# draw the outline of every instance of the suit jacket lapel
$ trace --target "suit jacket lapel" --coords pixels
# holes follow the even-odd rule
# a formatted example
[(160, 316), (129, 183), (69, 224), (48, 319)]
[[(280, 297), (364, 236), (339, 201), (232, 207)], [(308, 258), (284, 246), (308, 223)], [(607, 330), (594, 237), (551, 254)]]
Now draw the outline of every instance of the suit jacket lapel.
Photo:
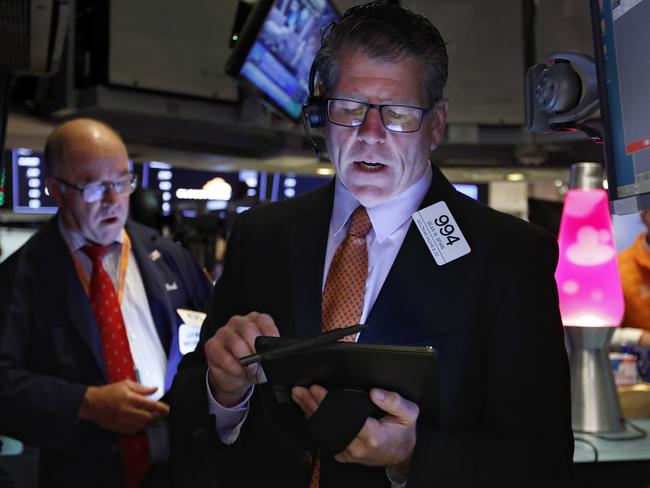
[(294, 301), (295, 334), (301, 336), (313, 336), (321, 333), (321, 295), (324, 265), (334, 193), (334, 180), (331, 183), (313, 193), (310, 199), (306, 200), (298, 219), (292, 223), (291, 236), (291, 255), (289, 260), (291, 264), (292, 290)]
[[(415, 300), (423, 293), (430, 293), (431, 288), (429, 284), (440, 273), (441, 267), (437, 265), (422, 238), (415, 223), (411, 222), (403, 243), (380, 292), (366, 321), (369, 326), (368, 330), (360, 335), (360, 342), (371, 343), (388, 343), (399, 344), (406, 340), (406, 331), (409, 337), (413, 337), (414, 330), (405, 328), (400, 319), (401, 311)], [(433, 177), (431, 185), (419, 208), (421, 209), (454, 196), (453, 188), (437, 167), (433, 166)], [(431, 263), (430, 267), (422, 264)]]
[(56, 217), (49, 222), (44, 230), (44, 241), (47, 246), (44, 257), (47, 262), (46, 267), (51, 278), (52, 298), (65, 306), (60, 307), (62, 314), (68, 314), (70, 323), (75, 327), (90, 350), (97, 363), (98, 368), (107, 382), (107, 377), (100, 334), (87, 294), (82, 285), (68, 248), (59, 231)]
[(155, 326), (164, 349), (168, 355), (172, 340), (175, 312), (169, 299), (168, 293), (164, 287), (165, 282), (165, 278), (154, 265), (149, 257), (151, 250), (138, 231), (137, 227), (127, 223), (127, 231), (131, 237), (132, 251), (139, 269), (144, 288), (146, 292), (149, 306)]

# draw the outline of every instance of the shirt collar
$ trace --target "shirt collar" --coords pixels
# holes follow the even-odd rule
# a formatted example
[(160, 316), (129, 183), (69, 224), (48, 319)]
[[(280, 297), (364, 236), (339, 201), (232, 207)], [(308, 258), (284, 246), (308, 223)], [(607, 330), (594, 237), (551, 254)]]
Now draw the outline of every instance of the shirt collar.
[[(62, 217), (59, 213), (57, 220), (58, 228), (64, 240), (72, 252), (79, 251), (85, 245), (91, 242), (83, 236), (80, 232), (67, 228), (64, 223)], [(116, 244), (119, 245), (123, 244), (124, 234), (122, 230), (118, 235), (111, 247), (112, 247)]]
[[(429, 188), (433, 177), (431, 167), (427, 167), (421, 178), (404, 192), (376, 206), (367, 209), (377, 239), (380, 243), (387, 238), (402, 225), (411, 218), (412, 214), (417, 211)], [(344, 229), (345, 225), (353, 212), (360, 204), (338, 178), (336, 178), (334, 201), (334, 210), (331, 225), (334, 235), (340, 234)]]

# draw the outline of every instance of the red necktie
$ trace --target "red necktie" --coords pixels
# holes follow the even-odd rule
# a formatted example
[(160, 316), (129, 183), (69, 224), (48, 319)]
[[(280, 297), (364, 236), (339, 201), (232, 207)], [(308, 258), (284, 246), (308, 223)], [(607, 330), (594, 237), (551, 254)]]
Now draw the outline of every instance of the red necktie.
[[(335, 252), (326, 280), (322, 298), (322, 326), (324, 332), (339, 328), (358, 324), (362, 314), (368, 268), (368, 257), (366, 241), (366, 236), (372, 227), (371, 221), (364, 206), (359, 206), (352, 214), (346, 236)], [(316, 458), (309, 488), (318, 488), (320, 475), (320, 457)], [(353, 341), (350, 336), (343, 339), (349, 341)]]
[[(123, 317), (121, 311), (120, 304), (110, 277), (103, 267), (102, 260), (109, 246), (87, 245), (81, 249), (92, 259), (93, 265), (89, 289), (89, 298), (100, 332), (109, 383), (119, 382), (128, 379), (136, 381), (136, 376)], [(127, 488), (134, 488), (139, 486), (148, 470), (150, 465), (148, 444), (144, 431), (132, 436), (123, 436), (119, 438), (121, 452), (125, 468)]]

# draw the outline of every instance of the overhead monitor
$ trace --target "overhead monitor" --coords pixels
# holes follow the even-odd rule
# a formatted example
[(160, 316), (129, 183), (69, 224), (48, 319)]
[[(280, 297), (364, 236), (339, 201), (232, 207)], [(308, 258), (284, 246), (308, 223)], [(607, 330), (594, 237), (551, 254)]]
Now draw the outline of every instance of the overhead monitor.
[(260, 0), (249, 16), (241, 35), (226, 66), (226, 70), (229, 74), (243, 79), (275, 107), (295, 121), (300, 119), (302, 106), (308, 97), (308, 83), (311, 64), (321, 44), (321, 31), (339, 16), (328, 0)]
[(647, 54), (647, 48), (650, 44), (650, 30), (647, 23), (650, 18), (650, 0), (591, 0), (592, 21), (599, 82), (600, 108), (603, 122), (609, 196), (613, 214), (628, 214), (650, 207), (650, 58)]

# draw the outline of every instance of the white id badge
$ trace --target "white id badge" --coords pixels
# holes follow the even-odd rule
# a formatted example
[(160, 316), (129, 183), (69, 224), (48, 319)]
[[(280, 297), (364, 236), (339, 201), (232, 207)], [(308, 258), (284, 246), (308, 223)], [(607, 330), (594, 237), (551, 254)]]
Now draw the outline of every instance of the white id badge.
[(205, 313), (193, 310), (179, 308), (176, 310), (183, 323), (179, 326), (178, 335), (179, 350), (182, 355), (194, 351), (199, 341), (201, 328), (203, 322), (206, 316)]
[(200, 335), (200, 328), (192, 325), (185, 324), (181, 324), (178, 329), (179, 341), (179, 349), (181, 354), (184, 355), (190, 352), (194, 351), (199, 341)]
[(471, 252), (470, 248), (456, 221), (451, 214), (446, 203), (443, 200), (428, 207), (417, 211), (412, 216), (426, 244), (438, 265), (444, 265)]

